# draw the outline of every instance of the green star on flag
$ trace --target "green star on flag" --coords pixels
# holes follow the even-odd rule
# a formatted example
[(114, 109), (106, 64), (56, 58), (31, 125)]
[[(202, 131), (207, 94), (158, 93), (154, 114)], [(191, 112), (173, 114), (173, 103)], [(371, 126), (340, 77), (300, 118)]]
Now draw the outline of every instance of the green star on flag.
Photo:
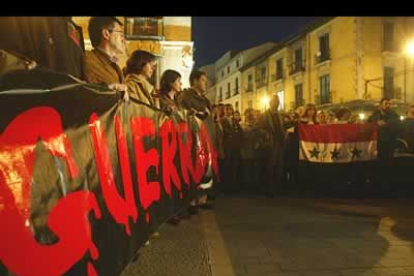
[(339, 159), (339, 157), (338, 157), (340, 153), (340, 151), (335, 147), (333, 151), (329, 152), (331, 153), (331, 158), (334, 159)]
[(320, 150), (319, 152), (315, 146), (314, 147), (311, 151), (309, 151), (311, 155), (311, 159), (313, 157), (315, 157), (317, 160), (319, 157)]
[(355, 145), (354, 148), (351, 152), (352, 154), (352, 158), (358, 157), (359, 159), (360, 157), (360, 155), (362, 151), (357, 149)]

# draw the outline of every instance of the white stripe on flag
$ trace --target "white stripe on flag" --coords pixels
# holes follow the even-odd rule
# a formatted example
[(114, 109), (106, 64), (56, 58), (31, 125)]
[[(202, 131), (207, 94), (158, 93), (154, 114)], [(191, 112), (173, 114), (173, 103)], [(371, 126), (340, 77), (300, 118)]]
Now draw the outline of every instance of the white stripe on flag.
[(319, 143), (300, 141), (299, 146), (300, 146), (299, 153), (299, 159), (308, 161), (312, 162), (329, 163), (344, 163), (356, 161), (366, 161), (373, 160), (377, 158), (377, 141), (373, 141), (363, 142), (341, 143)]

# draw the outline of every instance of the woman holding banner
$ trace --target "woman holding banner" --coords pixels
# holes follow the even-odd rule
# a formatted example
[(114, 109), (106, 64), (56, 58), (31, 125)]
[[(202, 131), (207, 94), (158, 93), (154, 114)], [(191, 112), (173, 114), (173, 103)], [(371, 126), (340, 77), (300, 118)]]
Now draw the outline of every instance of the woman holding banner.
[[(181, 90), (182, 83), (181, 82), (181, 77), (180, 73), (174, 70), (167, 69), (162, 75), (160, 81), (160, 89), (158, 94), (160, 109), (164, 111), (174, 122), (176, 124), (180, 123), (183, 119), (183, 117), (180, 113), (181, 109), (178, 104), (176, 96)], [(171, 218), (168, 222), (173, 225), (178, 225), (181, 221), (181, 219), (184, 215), (182, 211), (180, 211)]]
[(133, 52), (127, 62), (126, 71), (127, 75), (125, 81), (131, 98), (133, 98), (152, 107), (159, 107), (159, 103), (154, 97), (154, 86), (148, 81), (152, 76), (155, 69), (155, 56), (150, 53), (145, 51), (138, 50)]
[(316, 106), (313, 104), (307, 104), (305, 110), (304, 114), (301, 119), (301, 123), (310, 124), (318, 124), (316, 116), (317, 114)]

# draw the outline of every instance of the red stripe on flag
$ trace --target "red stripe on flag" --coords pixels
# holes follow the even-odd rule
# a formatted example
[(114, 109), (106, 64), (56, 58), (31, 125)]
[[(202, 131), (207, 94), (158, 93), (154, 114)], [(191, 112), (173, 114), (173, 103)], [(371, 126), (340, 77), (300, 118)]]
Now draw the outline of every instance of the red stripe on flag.
[(377, 126), (374, 124), (343, 124), (321, 125), (310, 125), (298, 124), (299, 136), (299, 140), (302, 141), (317, 143), (350, 143), (372, 141), (377, 141)]

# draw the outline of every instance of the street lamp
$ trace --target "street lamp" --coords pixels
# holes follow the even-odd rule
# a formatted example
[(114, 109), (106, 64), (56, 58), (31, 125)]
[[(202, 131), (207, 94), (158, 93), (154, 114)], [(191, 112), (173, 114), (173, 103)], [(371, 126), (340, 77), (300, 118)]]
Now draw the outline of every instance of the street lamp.
[(264, 95), (261, 100), (261, 104), (263, 111), (266, 111), (269, 106), (269, 101), (270, 101), (268, 96), (266, 95)]
[(405, 51), (408, 56), (413, 57), (414, 57), (414, 40), (409, 41), (407, 42)]

